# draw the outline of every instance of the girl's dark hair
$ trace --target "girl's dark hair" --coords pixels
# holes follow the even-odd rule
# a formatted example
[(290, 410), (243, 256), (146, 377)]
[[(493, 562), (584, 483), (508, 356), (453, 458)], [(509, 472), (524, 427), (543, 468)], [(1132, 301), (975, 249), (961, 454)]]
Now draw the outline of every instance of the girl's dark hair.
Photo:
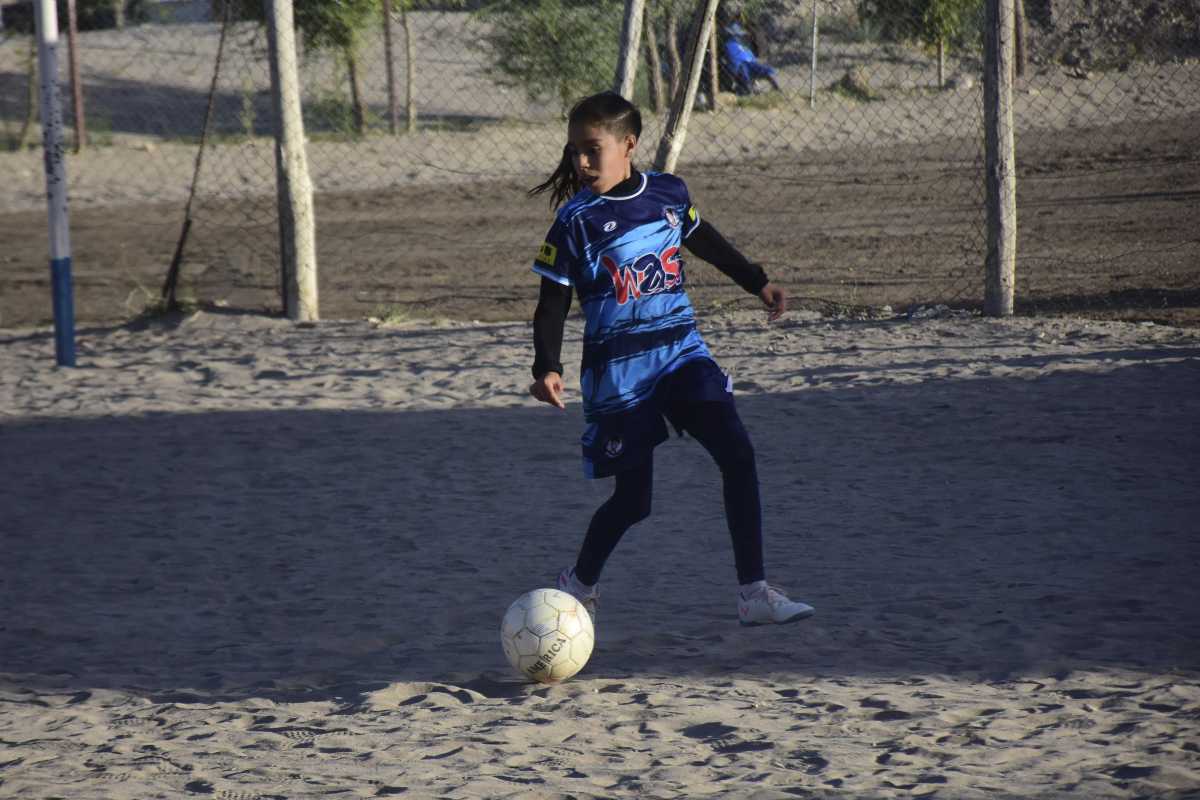
[[(617, 93), (606, 91), (583, 98), (574, 105), (568, 115), (568, 127), (575, 125), (588, 125), (602, 128), (619, 138), (631, 133), (636, 138), (640, 138), (642, 127), (640, 111), (633, 104)], [(571, 144), (566, 144), (563, 149), (559, 164), (546, 181), (529, 190), (529, 196), (551, 190), (551, 207), (556, 208), (580, 190), (581, 186), (573, 166)]]

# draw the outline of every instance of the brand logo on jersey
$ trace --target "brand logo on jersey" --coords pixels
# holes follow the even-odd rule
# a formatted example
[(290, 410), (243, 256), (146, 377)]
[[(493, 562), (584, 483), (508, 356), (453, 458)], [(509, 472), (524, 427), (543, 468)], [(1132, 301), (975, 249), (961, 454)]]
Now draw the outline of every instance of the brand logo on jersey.
[(606, 442), (604, 446), (604, 452), (607, 458), (616, 458), (623, 452), (623, 440), (619, 437), (611, 437)]
[(682, 265), (678, 257), (679, 247), (668, 247), (662, 254), (652, 253), (644, 254), (628, 264), (618, 266), (613, 259), (606, 255), (601, 257), (602, 264), (611, 276), (615, 288), (618, 305), (624, 305), (632, 299), (636, 300), (645, 295), (657, 294), (674, 288), (682, 284), (684, 280)]
[(547, 265), (553, 267), (555, 264), (557, 253), (557, 248), (548, 242), (544, 242), (539, 250), (536, 261)]
[(675, 228), (680, 226), (680, 220), (678, 215), (674, 208), (668, 207), (664, 207), (664, 215), (670, 227)]
[(615, 221), (609, 221), (604, 224), (603, 229), (606, 232), (611, 232), (616, 229), (618, 223), (614, 220)]

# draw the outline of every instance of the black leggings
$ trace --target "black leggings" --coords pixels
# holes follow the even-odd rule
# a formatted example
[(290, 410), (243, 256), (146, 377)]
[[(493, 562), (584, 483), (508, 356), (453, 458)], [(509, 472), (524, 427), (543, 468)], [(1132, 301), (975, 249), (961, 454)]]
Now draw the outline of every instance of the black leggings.
[[(760, 497), (753, 446), (733, 404), (722, 402), (699, 402), (681, 409), (674, 420), (704, 447), (717, 463), (722, 475), (725, 512), (732, 539), (738, 582), (744, 584), (764, 579)], [(607, 560), (628, 528), (650, 515), (653, 480), (653, 457), (649, 453), (642, 464), (616, 475), (614, 493), (595, 513), (588, 528), (575, 568), (577, 579), (589, 585), (597, 582)]]

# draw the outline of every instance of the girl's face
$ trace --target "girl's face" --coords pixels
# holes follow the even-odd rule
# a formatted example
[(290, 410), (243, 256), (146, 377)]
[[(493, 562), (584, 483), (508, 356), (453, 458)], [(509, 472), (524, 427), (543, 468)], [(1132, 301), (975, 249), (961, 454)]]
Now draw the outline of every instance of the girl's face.
[(611, 132), (601, 127), (582, 124), (569, 126), (568, 135), (575, 171), (582, 184), (597, 194), (604, 194), (631, 175), (631, 159), (638, 140), (630, 133), (619, 138)]

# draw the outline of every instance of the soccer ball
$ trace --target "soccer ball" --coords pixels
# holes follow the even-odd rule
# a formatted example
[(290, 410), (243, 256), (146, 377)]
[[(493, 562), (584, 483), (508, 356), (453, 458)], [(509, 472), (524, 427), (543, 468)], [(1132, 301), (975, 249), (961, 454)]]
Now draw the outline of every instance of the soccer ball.
[(594, 640), (593, 624), (585, 608), (574, 596), (556, 589), (543, 588), (531, 591), (518, 598), (508, 609), (501, 624), (500, 637), (503, 650), (510, 664), (526, 678), (543, 683), (556, 683), (572, 677), (585, 665), (592, 652)]

